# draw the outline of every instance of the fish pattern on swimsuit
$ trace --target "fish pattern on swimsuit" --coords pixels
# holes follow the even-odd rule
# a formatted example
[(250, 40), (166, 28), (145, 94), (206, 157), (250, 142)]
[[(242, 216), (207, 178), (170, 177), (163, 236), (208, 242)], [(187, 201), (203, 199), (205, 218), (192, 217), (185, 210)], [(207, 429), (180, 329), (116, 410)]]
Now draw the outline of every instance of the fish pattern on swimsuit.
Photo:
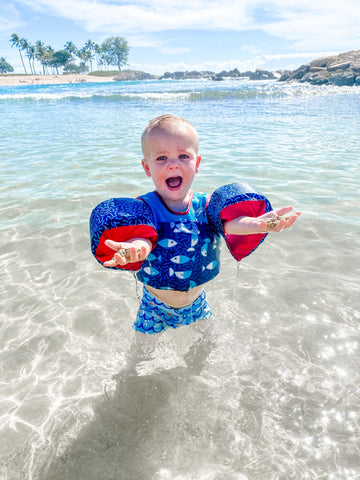
[(220, 246), (221, 238), (214, 233), (208, 220), (206, 212), (207, 194), (194, 193), (189, 211), (180, 214), (170, 211), (163, 203), (155, 192), (152, 192), (140, 197), (152, 210), (156, 230), (158, 234), (158, 243), (143, 263), (141, 268), (137, 275), (139, 280), (143, 283), (159, 289), (169, 289), (185, 291), (207, 282), (214, 278), (219, 272), (220, 264)]
[(136, 331), (148, 334), (156, 334), (168, 328), (176, 328), (193, 323), (199, 320), (211, 318), (212, 314), (211, 308), (207, 302), (204, 290), (197, 299), (190, 305), (186, 307), (175, 309), (166, 305), (152, 295), (144, 288), (144, 292), (142, 301), (138, 311), (136, 320), (133, 327)]

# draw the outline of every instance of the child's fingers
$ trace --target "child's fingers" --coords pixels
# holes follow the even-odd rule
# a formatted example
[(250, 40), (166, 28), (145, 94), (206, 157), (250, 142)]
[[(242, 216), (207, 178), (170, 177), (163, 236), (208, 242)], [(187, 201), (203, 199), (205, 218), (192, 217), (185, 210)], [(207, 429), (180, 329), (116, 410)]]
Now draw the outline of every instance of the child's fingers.
[(263, 216), (264, 220), (261, 222), (261, 226), (264, 232), (279, 232), (285, 229), (290, 227), (297, 219), (301, 212), (297, 212), (291, 216), (285, 217), (281, 217), (280, 214), (284, 215), (284, 213), (291, 211), (292, 207), (284, 207), (275, 211), (271, 212)]
[(114, 258), (118, 265), (122, 266), (127, 264), (128, 262), (129, 264), (129, 260), (125, 253), (122, 253), (121, 250), (119, 252), (115, 253)]
[(280, 219), (279, 223), (270, 231), (278, 232), (282, 231), (282, 230), (290, 227), (296, 220), (300, 214), (300, 212), (297, 212), (289, 217), (288, 217)]
[(132, 252), (134, 260), (131, 260), (135, 262), (145, 260), (148, 254), (148, 249), (146, 246), (142, 245), (139, 249), (139, 247), (133, 249)]
[(117, 252), (121, 247), (122, 243), (113, 241), (114, 240), (107, 240), (105, 241), (105, 245), (113, 250)]
[(141, 248), (141, 258), (142, 260), (146, 259), (146, 258), (150, 252), (152, 250), (148, 248), (150, 247), (147, 247), (143, 245)]
[(278, 209), (273, 212), (274, 213), (280, 216), (286, 215), (286, 214), (290, 213), (293, 209), (293, 207), (289, 205)]
[(104, 262), (104, 266), (109, 267), (114, 267), (118, 265), (123, 266), (130, 262), (127, 260), (126, 256), (123, 254), (116, 252), (111, 260)]
[[(104, 266), (109, 267), (114, 267), (118, 265), (122, 266), (127, 264), (128, 262), (125, 255), (122, 254), (118, 252), (116, 252), (111, 260), (104, 262)], [(121, 250), (125, 251), (124, 250), (126, 249), (121, 249), (120, 250), (121, 253)], [(108, 245), (109, 247), (111, 246), (109, 245)]]
[(107, 261), (102, 264), (106, 267), (115, 267), (117, 264), (116, 260), (114, 259)]
[(148, 254), (148, 250), (146, 246), (136, 247), (130, 243), (124, 242), (115, 242), (111, 240), (106, 240), (105, 243), (108, 247), (116, 251), (113, 258), (105, 263), (104, 261), (104, 266), (113, 267), (118, 265), (123, 266), (128, 263), (132, 263), (142, 261), (146, 258)]
[(128, 249), (130, 250), (129, 251), (128, 256), (125, 258), (129, 258), (131, 262), (138, 262), (141, 256), (141, 250), (140, 248), (132, 247)]
[[(128, 246), (120, 248), (115, 254), (114, 257), (119, 265), (125, 265), (128, 263), (132, 263), (137, 262), (145, 259), (147, 254), (143, 255), (142, 256), (143, 249), (141, 248), (136, 247), (130, 244), (125, 244)], [(144, 249), (146, 253), (146, 246)]]

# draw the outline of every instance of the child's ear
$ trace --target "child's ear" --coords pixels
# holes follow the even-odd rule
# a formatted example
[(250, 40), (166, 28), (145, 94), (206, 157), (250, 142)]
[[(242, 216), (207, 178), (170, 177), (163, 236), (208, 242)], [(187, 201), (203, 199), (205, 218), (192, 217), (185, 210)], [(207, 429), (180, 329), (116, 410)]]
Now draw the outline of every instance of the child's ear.
[(196, 166), (195, 173), (197, 173), (198, 172), (201, 160), (201, 156), (197, 156), (196, 159)]
[(147, 176), (150, 177), (151, 177), (151, 174), (149, 166), (146, 159), (142, 159), (142, 165)]

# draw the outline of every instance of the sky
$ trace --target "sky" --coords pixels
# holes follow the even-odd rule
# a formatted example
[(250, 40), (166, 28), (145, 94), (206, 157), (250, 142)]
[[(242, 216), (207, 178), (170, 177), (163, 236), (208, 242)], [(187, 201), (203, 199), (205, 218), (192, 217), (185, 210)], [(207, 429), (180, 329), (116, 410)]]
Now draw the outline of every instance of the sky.
[(0, 57), (4, 57), (14, 68), (15, 73), (23, 72), (18, 52), (10, 43), (11, 34), (15, 33), (34, 44), (39, 40), (57, 50), (62, 49), (67, 41), (72, 41), (80, 49), (89, 39), (99, 44), (110, 36), (121, 36), (127, 40), (130, 48), (127, 68), (158, 74), (168, 71), (189, 70), (210, 70), (214, 72), (236, 68), (243, 71), (261, 68), (268, 70), (293, 69), (316, 58), (347, 51), (360, 49), (360, 0), (180, 0), (64, 0), (0, 0)]

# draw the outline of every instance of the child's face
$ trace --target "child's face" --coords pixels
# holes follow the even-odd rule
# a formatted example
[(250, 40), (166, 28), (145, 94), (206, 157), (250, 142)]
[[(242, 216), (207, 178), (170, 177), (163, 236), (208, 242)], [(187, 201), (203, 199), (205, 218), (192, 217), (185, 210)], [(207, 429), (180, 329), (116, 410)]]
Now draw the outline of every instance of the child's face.
[(191, 187), (194, 177), (198, 170), (201, 159), (197, 154), (197, 139), (193, 131), (188, 127), (183, 125), (175, 131), (152, 131), (145, 140), (143, 148), (145, 158), (141, 161), (147, 176), (152, 177), (156, 189), (168, 206), (175, 211), (181, 211), (187, 207), (191, 191)]

